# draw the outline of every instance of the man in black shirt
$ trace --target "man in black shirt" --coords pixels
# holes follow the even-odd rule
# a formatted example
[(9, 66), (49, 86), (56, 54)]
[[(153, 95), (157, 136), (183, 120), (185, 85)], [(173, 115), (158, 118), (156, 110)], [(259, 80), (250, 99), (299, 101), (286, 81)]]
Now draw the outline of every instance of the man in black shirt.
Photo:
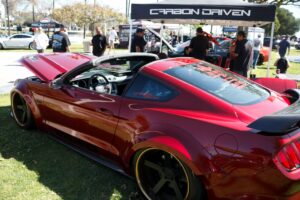
[(131, 48), (131, 52), (144, 52), (144, 48), (146, 44), (146, 41), (144, 39), (144, 31), (145, 33), (144, 29), (138, 28), (136, 31), (136, 33), (132, 41)]
[(94, 35), (91, 42), (93, 47), (93, 55), (98, 56), (98, 57), (103, 55), (106, 49), (107, 44), (107, 40), (105, 36), (103, 35), (102, 35), (100, 27), (96, 27), (96, 35)]
[(191, 56), (196, 58), (199, 59), (204, 60), (206, 56), (207, 52), (209, 48), (209, 41), (207, 37), (205, 36), (201, 27), (200, 27), (196, 29), (197, 34), (196, 32), (197, 35), (191, 40), (189, 48), (189, 52)]
[(70, 52), (70, 46), (71, 44), (67, 34), (65, 33), (66, 31), (65, 26), (61, 24), (60, 31), (55, 32), (52, 37), (52, 44), (53, 52)]
[(250, 42), (246, 39), (246, 35), (244, 31), (239, 31), (237, 35), (237, 39), (235, 51), (233, 56), (234, 58), (234, 62), (233, 71), (237, 73), (246, 77), (249, 69), (253, 60), (253, 48)]

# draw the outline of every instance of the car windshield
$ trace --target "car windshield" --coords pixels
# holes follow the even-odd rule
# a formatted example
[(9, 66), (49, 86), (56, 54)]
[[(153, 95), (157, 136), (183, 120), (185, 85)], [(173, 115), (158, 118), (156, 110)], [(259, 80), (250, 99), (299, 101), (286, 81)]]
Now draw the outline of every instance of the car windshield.
[(203, 90), (228, 102), (232, 104), (239, 105), (249, 105), (257, 103), (262, 101), (268, 98), (270, 94), (267, 90), (249, 81), (245, 78), (241, 77), (214, 65), (202, 61), (202, 62), (181, 66), (169, 69), (164, 72), (183, 81)]
[(185, 48), (189, 46), (190, 44), (190, 40), (189, 40), (185, 42), (177, 45), (175, 48), (175, 51), (179, 52), (183, 52)]

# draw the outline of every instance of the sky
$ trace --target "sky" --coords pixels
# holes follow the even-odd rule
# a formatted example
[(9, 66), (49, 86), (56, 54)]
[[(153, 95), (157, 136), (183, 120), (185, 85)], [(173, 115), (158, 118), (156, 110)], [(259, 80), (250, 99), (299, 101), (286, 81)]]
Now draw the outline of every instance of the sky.
[[(94, 3), (94, 1), (99, 4), (106, 5), (124, 13), (125, 13), (126, 5), (126, 0), (108, 0), (110, 1), (104, 0), (87, 0), (88, 3)], [(292, 12), (293, 14), (296, 18), (300, 18), (300, 6), (283, 6), (283, 8), (285, 8)], [(131, 0), (132, 3), (155, 3), (160, 1), (162, 0)], [(59, 3), (57, 4), (63, 5), (65, 1), (61, 0), (55, 0)], [(74, 0), (72, 1), (80, 2), (84, 2), (84, 0)], [(183, 1), (185, 0), (181, 0)]]

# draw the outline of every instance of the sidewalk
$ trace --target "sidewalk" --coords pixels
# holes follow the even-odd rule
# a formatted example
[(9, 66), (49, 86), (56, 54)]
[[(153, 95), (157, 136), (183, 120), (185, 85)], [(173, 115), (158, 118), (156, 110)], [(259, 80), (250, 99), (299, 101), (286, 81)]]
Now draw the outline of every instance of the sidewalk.
[[(33, 53), (31, 52), (26, 52), (26, 50), (25, 50), (21, 52), (11, 52), (3, 50), (4, 51), (0, 50), (0, 59), (1, 57), (0, 64), (0, 94), (2, 94), (9, 93), (12, 87), (14, 82), (16, 79), (25, 78), (31, 76), (35, 75), (25, 67), (24, 67), (18, 62), (23, 56), (28, 55)], [(115, 49), (114, 51), (110, 52), (110, 55), (117, 54), (125, 53), (128, 51), (124, 49)], [(108, 55), (108, 49), (105, 53), (105, 55)]]
[(1, 52), (1, 49), (0, 52), (0, 56), (1, 60), (0, 65), (0, 94), (6, 93), (10, 93), (9, 92), (15, 80), (19, 78), (23, 78), (34, 75), (17, 61), (23, 57), (24, 56), (29, 54), (25, 52)]

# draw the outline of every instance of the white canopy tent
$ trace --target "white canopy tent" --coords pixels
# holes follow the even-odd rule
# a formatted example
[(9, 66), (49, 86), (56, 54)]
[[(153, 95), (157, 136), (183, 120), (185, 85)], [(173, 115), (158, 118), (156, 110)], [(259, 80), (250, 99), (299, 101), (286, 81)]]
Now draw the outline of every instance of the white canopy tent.
[[(163, 0), (155, 4), (131, 4), (131, 14), (130, 25), (133, 20), (144, 20), (161, 23), (188, 24), (199, 24), (201, 23), (213, 25), (221, 25), (244, 26), (250, 27), (257, 26), (257, 27), (271, 23), (272, 23), (271, 39), (267, 75), (269, 77), (269, 71), (272, 45), (274, 33), (274, 24), (276, 7), (275, 5), (261, 4), (256, 4), (245, 2), (242, 0), (228, 0), (220, 2), (220, 0)], [(131, 39), (130, 37), (129, 49), (131, 45)]]

